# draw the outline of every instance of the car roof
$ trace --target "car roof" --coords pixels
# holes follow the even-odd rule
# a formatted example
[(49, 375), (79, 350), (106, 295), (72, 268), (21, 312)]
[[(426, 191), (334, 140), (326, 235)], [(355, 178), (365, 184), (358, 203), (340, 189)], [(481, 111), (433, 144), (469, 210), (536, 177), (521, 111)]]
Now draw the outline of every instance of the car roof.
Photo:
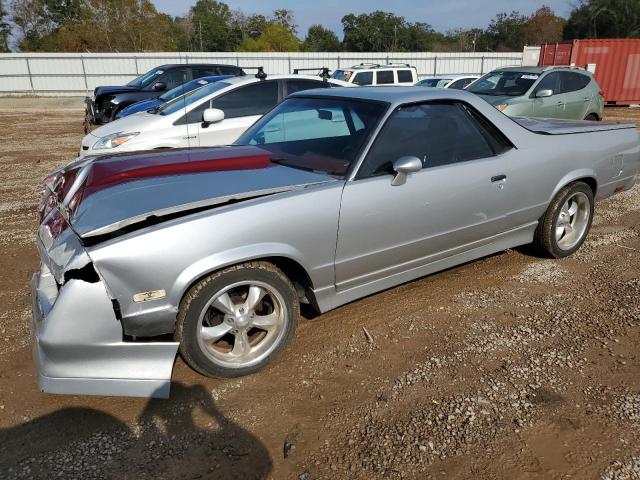
[(230, 64), (212, 63), (189, 63), (187, 64), (164, 64), (153, 68), (157, 69), (161, 68), (165, 69), (179, 67), (186, 67), (184, 66), (195, 67), (205, 66), (207, 67), (214, 66), (218, 67), (219, 66), (230, 67), (236, 69), (241, 69), (242, 67)]
[(540, 74), (550, 71), (558, 71), (556, 70), (570, 71), (588, 75), (591, 74), (587, 70), (580, 68), (569, 66), (523, 66), (519, 67), (515, 66), (513, 67), (505, 67), (492, 70), (492, 72), (501, 71), (513, 71), (525, 73)]
[[(322, 77), (315, 75), (291, 74), (276, 74), (267, 76), (264, 80), (284, 79), (302, 79), (309, 80), (322, 81)], [(260, 80), (254, 76), (256, 75), (248, 74), (249, 75), (233, 77), (225, 79), (223, 81), (230, 84), (243, 83), (252, 81), (256, 81)], [(340, 81), (336, 79), (331, 78), (327, 80), (333, 83), (338, 83), (342, 84), (346, 86), (347, 82)]]
[(463, 100), (476, 96), (468, 91), (460, 90), (419, 88), (412, 86), (403, 87), (395, 86), (377, 86), (367, 87), (364, 86), (356, 88), (339, 87), (328, 89), (312, 89), (293, 93), (291, 96), (296, 97), (312, 96), (317, 97), (353, 98), (353, 99), (384, 102), (394, 104), (418, 102), (433, 100), (440, 100), (444, 98), (456, 100), (456, 99)]

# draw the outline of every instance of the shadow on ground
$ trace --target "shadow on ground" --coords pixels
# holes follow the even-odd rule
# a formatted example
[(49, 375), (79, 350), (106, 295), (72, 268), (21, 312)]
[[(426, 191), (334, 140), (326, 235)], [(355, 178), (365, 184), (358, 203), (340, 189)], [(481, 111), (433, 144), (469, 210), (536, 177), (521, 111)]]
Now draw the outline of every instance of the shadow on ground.
[(222, 414), (214, 403), (208, 391), (202, 386), (187, 386), (177, 383), (172, 385), (171, 401), (150, 399), (134, 426), (129, 426), (109, 414), (89, 408), (66, 408), (13, 427), (0, 430), (0, 478), (80, 478), (183, 479), (204, 478), (255, 479), (267, 478), (272, 468), (272, 460), (265, 446), (249, 432)]

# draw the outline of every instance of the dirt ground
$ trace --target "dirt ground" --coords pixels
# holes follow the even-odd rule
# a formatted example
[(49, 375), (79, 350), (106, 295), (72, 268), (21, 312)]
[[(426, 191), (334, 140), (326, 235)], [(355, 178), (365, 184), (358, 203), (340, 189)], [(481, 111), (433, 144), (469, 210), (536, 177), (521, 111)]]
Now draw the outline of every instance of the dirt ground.
[[(539, 259), (526, 249), (502, 253), (386, 291), (301, 323), (293, 344), (270, 368), (247, 378), (223, 381), (200, 377), (176, 359), (171, 400), (57, 396), (40, 393), (35, 384), (29, 340), (30, 303), (28, 283), (38, 261), (34, 240), (39, 183), (46, 173), (75, 156), (82, 134), (82, 111), (70, 109), (29, 110), (17, 108), (0, 110), (0, 222), (0, 340), (0, 479), (37, 478), (189, 479), (206, 478), (343, 479), (640, 479), (640, 187), (598, 204), (594, 225), (587, 242), (575, 257), (557, 261)], [(640, 121), (640, 109), (607, 109), (608, 118)]]

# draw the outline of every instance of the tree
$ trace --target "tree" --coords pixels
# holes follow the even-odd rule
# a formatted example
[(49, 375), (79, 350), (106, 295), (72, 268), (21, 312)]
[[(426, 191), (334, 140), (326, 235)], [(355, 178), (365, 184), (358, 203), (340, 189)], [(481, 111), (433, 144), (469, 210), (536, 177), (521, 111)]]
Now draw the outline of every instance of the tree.
[(580, 0), (578, 6), (572, 11), (564, 29), (564, 38), (568, 39), (583, 38), (640, 38), (640, 1), (636, 0)]
[(54, 51), (59, 49), (57, 35), (62, 27), (67, 23), (80, 20), (82, 4), (80, 0), (13, 0), (13, 19), (21, 34), (19, 45), (20, 50), (27, 51)]
[(8, 52), (9, 50), (8, 39), (11, 31), (11, 27), (8, 21), (8, 16), (3, 2), (0, 0), (0, 53)]
[(237, 30), (240, 34), (240, 38), (243, 40), (248, 37), (255, 39), (259, 37), (266, 29), (270, 22), (264, 15), (259, 14), (247, 15), (240, 10), (232, 11), (232, 17), (231, 24), (233, 29)]
[(191, 7), (189, 14), (189, 19), (191, 26), (190, 50), (215, 51), (230, 51), (235, 49), (242, 39), (231, 27), (233, 17), (232, 13), (227, 4), (213, 0), (198, 0), (195, 5)]
[(330, 52), (340, 51), (340, 42), (336, 34), (332, 31), (316, 24), (309, 27), (307, 35), (302, 46), (303, 50), (313, 52), (319, 52), (321, 51)]
[(243, 41), (238, 50), (248, 52), (296, 52), (300, 50), (300, 42), (291, 32), (287, 27), (277, 23), (272, 23), (266, 29), (257, 39), (247, 38)]
[(508, 51), (521, 50), (524, 44), (524, 31), (528, 18), (513, 10), (510, 14), (504, 13), (499, 13), (490, 23), (487, 32), (490, 40), (489, 44), (489, 48), (496, 51)]
[(390, 13), (379, 11), (372, 12), (374, 13), (357, 15), (352, 14), (348, 14), (341, 19), (344, 33), (343, 46), (344, 50), (359, 52), (384, 51), (394, 51), (398, 50), (398, 33), (402, 34), (402, 30), (406, 27), (405, 19)]
[(562, 40), (563, 36), (563, 30), (566, 20), (561, 17), (556, 16), (554, 12), (549, 6), (543, 5), (530, 16), (523, 30), (523, 36), (524, 44), (531, 45), (540, 45), (546, 43), (556, 43)]
[(295, 25), (295, 21), (293, 11), (286, 9), (279, 9), (275, 10), (271, 19), (271, 23), (279, 24), (285, 27), (293, 36), (297, 36), (297, 25)]

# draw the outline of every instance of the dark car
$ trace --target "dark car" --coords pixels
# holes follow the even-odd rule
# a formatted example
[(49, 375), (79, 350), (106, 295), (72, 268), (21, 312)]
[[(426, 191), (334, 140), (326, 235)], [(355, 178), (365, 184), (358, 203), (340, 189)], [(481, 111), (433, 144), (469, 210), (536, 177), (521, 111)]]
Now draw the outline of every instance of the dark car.
[(209, 84), (232, 77), (232, 75), (218, 75), (214, 76), (208, 76), (199, 78), (178, 86), (170, 90), (155, 98), (148, 99), (139, 101), (117, 111), (115, 115), (114, 119), (122, 118), (135, 113), (152, 110), (173, 99)]
[(176, 64), (172, 65), (161, 65), (136, 78), (124, 86), (100, 86), (95, 88), (92, 98), (88, 96), (85, 100), (86, 109), (85, 114), (85, 132), (88, 132), (90, 125), (101, 125), (114, 120), (117, 113), (124, 108), (139, 101), (157, 97), (163, 93), (187, 82), (201, 77), (217, 75), (226, 75), (241, 76), (245, 74), (242, 68), (232, 65), (210, 64)]

